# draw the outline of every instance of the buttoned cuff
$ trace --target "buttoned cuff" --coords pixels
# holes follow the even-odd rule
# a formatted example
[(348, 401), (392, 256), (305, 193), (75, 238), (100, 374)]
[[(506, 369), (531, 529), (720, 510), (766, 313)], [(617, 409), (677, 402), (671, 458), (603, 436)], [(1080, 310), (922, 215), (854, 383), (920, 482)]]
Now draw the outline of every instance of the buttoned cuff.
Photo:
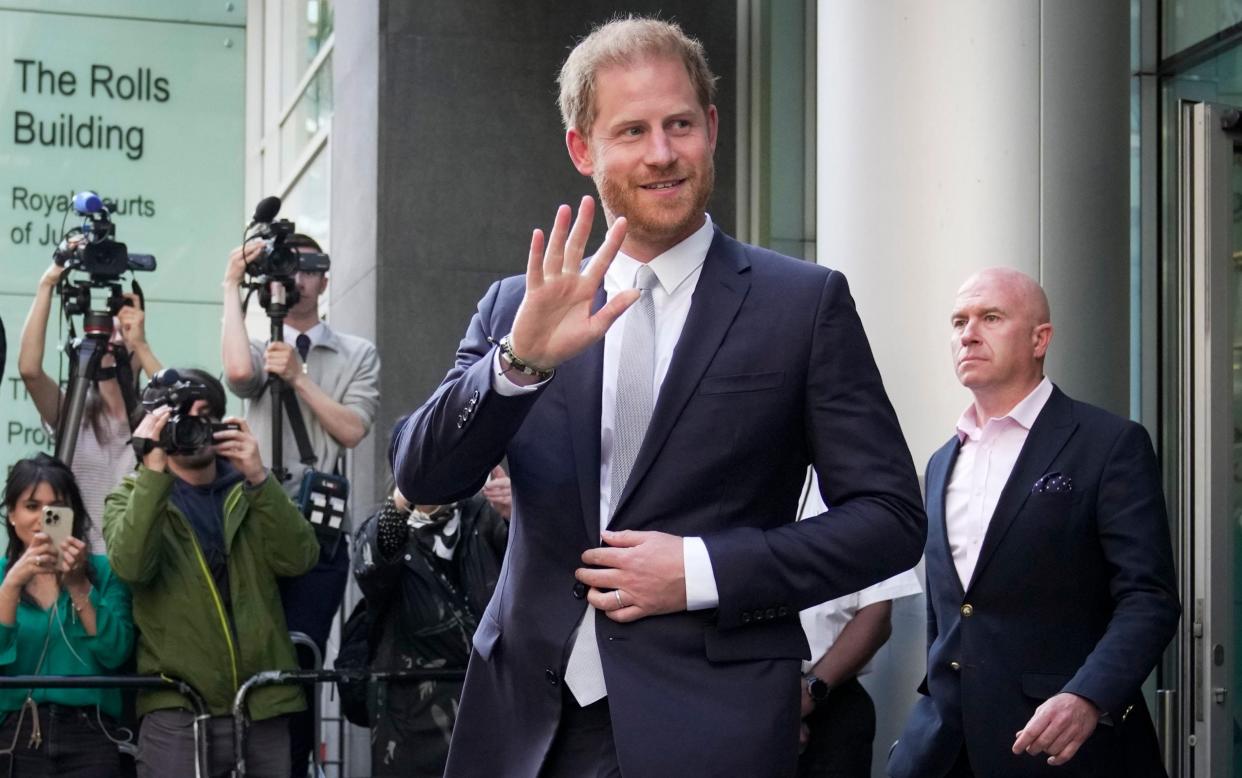
[(719, 603), (719, 594), (710, 557), (703, 541), (700, 537), (683, 537), (683, 560), (686, 589), (687, 610), (699, 610), (717, 607)]
[(551, 378), (546, 379), (540, 382), (528, 385), (520, 385), (513, 382), (502, 368), (499, 349), (493, 349), (492, 366), (492, 389), (502, 396), (513, 397), (531, 393), (536, 391), (548, 382)]

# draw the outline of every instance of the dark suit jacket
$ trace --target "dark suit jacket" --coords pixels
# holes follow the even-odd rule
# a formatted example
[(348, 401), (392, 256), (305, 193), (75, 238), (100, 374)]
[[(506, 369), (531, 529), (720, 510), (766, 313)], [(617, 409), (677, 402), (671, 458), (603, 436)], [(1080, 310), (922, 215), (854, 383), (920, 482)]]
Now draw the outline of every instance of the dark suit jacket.
[[(926, 478), (929, 531), (926, 553), (929, 652), (927, 681), (888, 764), (891, 775), (901, 778), (944, 776), (965, 743), (974, 773), (980, 776), (1120, 776), (1163, 775), (1151, 721), (1139, 690), (1174, 634), (1180, 610), (1160, 473), (1148, 434), (1140, 425), (1071, 399), (1056, 387), (1032, 428), (992, 516), (970, 584), (963, 589), (951, 556), (945, 522), (945, 495), (960, 445), (956, 435), (930, 458)], [(1042, 702), (1063, 690), (1086, 697), (1107, 713), (1114, 725), (1101, 724), (1070, 763), (1054, 768), (1045, 764), (1046, 756), (1011, 755), (1015, 736)]]
[[(596, 619), (619, 762), (627, 775), (791, 775), (796, 761), (800, 659), (809, 655), (798, 611), (890, 576), (915, 564), (927, 531), (912, 463), (842, 275), (741, 243), (716, 232), (647, 433), (609, 528), (659, 531), (705, 539), (719, 592), (719, 608), (651, 617), (627, 625)], [(585, 550), (600, 543), (599, 494), (602, 342), (564, 364), (540, 392), (508, 398), (492, 390), (492, 340), (509, 332), (525, 286), (519, 276), (495, 284), (483, 298), (458, 351), (456, 364), (428, 402), (398, 425), (391, 447), (400, 490), (415, 503), (440, 503), (474, 493), (500, 458), (509, 457), (514, 499), (510, 543), (499, 585), (477, 632), (449, 763), (449, 775), (535, 776), (555, 733), (561, 704), (561, 674), (586, 603), (573, 575)], [(795, 523), (797, 503), (808, 463), (816, 466), (830, 514)]]

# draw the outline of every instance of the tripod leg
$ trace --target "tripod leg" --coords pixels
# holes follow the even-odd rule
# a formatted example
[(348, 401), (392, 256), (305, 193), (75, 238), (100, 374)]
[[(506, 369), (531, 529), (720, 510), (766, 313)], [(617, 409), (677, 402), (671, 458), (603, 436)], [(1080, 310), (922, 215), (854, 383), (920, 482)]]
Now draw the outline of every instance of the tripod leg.
[(71, 347), (71, 371), (69, 385), (62, 410), (59, 415), (54, 456), (68, 467), (72, 468), (77, 439), (83, 415), (88, 386), (95, 381), (105, 351), (106, 341), (88, 337)]

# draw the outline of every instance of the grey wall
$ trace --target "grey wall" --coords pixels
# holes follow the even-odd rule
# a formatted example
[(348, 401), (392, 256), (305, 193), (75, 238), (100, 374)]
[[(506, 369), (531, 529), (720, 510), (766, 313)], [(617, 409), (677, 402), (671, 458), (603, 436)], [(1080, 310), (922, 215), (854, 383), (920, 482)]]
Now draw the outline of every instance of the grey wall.
[[(736, 4), (731, 2), (549, 2), (498, 3), (485, 0), (410, 3), (380, 1), (378, 24), (378, 168), (376, 180), (376, 337), (383, 358), (382, 407), (376, 435), (367, 441), (381, 470), (391, 424), (422, 402), (442, 379), (479, 298), (494, 280), (523, 271), (531, 228), (548, 226), (557, 206), (595, 192), (591, 182), (574, 171), (566, 153), (556, 100), (555, 78), (568, 49), (595, 24), (625, 10), (673, 19), (704, 42), (714, 71), (722, 76), (718, 101), (722, 129), (717, 154), (717, 196), (709, 206), (714, 220), (728, 231), (734, 224)], [(353, 176), (336, 167), (333, 185), (354, 190)], [(603, 217), (597, 219), (595, 239), (603, 235)], [(343, 114), (338, 105), (333, 133)]]

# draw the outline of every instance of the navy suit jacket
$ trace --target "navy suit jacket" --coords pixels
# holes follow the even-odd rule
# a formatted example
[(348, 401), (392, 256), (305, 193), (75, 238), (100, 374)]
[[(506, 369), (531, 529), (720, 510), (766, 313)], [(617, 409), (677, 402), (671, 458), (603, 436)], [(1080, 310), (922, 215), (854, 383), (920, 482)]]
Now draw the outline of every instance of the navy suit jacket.
[[(1175, 632), (1180, 610), (1161, 477), (1149, 436), (1141, 425), (1069, 398), (1056, 387), (1031, 429), (989, 524), (971, 581), (963, 588), (951, 555), (945, 524), (945, 497), (960, 445), (956, 435), (931, 457), (926, 472), (928, 535), (926, 558), (929, 645), (927, 680), (888, 765), (896, 778), (933, 778), (946, 774), (964, 745), (976, 776), (1126, 776), (1163, 775), (1153, 727), (1139, 689)], [(1084, 696), (1106, 712), (1113, 725), (1100, 724), (1075, 757), (1063, 767), (1048, 767), (1045, 756), (1012, 755), (1014, 737), (1044, 700), (1063, 691)]]
[[(793, 775), (798, 739), (799, 660), (809, 656), (798, 610), (861, 588), (914, 565), (925, 540), (926, 526), (913, 465), (841, 273), (740, 243), (716, 231), (644, 441), (609, 528), (659, 531), (704, 538), (719, 592), (719, 608), (651, 617), (623, 625), (600, 617), (596, 623), (618, 757), (626, 775)], [(477, 632), (450, 755), (448, 775), (536, 776), (556, 730), (562, 700), (561, 679), (575, 629), (588, 605), (573, 575), (583, 551), (600, 543), (599, 497), (602, 341), (563, 365), (539, 392), (508, 398), (492, 390), (492, 341), (508, 333), (525, 288), (522, 277), (493, 284), (477, 308), (448, 376), (429, 400), (397, 426), (391, 451), (399, 489), (415, 503), (441, 503), (475, 493), (494, 464), (508, 456), (514, 500), (510, 540), (500, 582)], [(808, 465), (814, 463), (830, 513), (795, 523), (797, 503)]]

